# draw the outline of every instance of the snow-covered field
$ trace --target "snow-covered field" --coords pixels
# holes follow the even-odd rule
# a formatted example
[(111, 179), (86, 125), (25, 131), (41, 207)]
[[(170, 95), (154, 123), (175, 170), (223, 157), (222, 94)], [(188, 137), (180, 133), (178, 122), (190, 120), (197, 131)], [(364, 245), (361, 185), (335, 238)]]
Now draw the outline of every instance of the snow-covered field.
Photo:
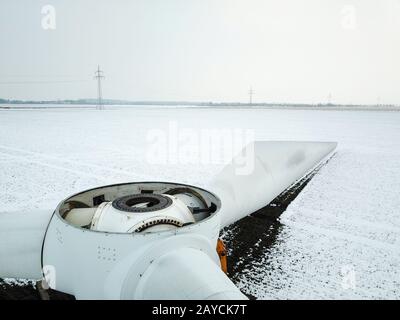
[(264, 109), (244, 110), (185, 108), (113, 107), (106, 110), (80, 109), (0, 110), (0, 202), (4, 210), (47, 206), (52, 209), (66, 196), (94, 186), (134, 180), (172, 180), (203, 186), (220, 170), (222, 164), (202, 163), (177, 165), (170, 163), (156, 165), (148, 162), (146, 140), (154, 129), (167, 129), (172, 122), (181, 129), (189, 128), (199, 132), (203, 129), (215, 129), (222, 128), (236, 130), (254, 129), (256, 140), (292, 140), (337, 141), (339, 145), (336, 154), (319, 172), (292, 203), (281, 217), (283, 226), (274, 245), (249, 268), (245, 270), (237, 283), (244, 291), (262, 299), (341, 298), (400, 298), (400, 111), (358, 111), (280, 110)]

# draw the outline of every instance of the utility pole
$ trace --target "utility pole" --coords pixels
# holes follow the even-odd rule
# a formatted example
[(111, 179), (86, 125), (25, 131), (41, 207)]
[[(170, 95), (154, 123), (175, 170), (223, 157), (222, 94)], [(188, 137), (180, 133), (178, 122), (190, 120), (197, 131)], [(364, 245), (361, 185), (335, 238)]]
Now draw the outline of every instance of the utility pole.
[(103, 75), (103, 71), (101, 71), (99, 65), (98, 68), (96, 72), (95, 73), (95, 77), (93, 78), (97, 79), (98, 91), (98, 100), (97, 109), (99, 110), (103, 110), (102, 93), (101, 81), (104, 77)]
[(381, 104), (381, 98), (379, 95), (377, 98), (377, 106), (380, 106)]
[(252, 99), (254, 92), (254, 91), (251, 86), (250, 89), (248, 93), (249, 95), (249, 104), (252, 105)]
[(332, 95), (333, 94), (329, 93), (328, 98), (328, 103), (326, 104), (331, 105), (332, 103)]

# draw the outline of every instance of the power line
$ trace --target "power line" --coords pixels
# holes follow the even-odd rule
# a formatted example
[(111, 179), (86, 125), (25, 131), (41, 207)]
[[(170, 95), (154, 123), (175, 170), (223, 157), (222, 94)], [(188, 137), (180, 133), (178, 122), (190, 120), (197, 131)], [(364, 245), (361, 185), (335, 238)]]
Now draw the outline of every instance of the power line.
[(99, 65), (98, 68), (95, 73), (95, 77), (93, 78), (97, 79), (98, 89), (98, 102), (97, 109), (99, 110), (103, 110), (102, 92), (101, 81), (104, 77), (103, 75), (103, 71), (101, 71)]
[(79, 83), (88, 81), (86, 80), (53, 80), (55, 81), (47, 80), (49, 81), (46, 80), (42, 81), (0, 81), (0, 85), (15, 85), (34, 84), (47, 84), (66, 83)]

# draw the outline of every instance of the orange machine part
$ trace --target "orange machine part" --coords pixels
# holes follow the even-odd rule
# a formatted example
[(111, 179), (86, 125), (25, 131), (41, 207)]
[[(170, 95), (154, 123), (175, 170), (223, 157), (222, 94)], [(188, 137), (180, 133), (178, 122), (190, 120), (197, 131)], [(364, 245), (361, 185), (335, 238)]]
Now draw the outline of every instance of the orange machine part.
[(219, 256), (221, 267), (222, 271), (226, 273), (227, 273), (227, 260), (226, 249), (224, 243), (221, 239), (218, 239), (217, 243), (217, 247), (216, 249)]

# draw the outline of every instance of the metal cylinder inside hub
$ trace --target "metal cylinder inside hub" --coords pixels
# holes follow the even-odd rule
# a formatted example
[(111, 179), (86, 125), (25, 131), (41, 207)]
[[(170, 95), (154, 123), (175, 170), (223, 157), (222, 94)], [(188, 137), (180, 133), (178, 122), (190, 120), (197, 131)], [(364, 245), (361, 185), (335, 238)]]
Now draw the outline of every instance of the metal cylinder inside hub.
[(119, 198), (113, 201), (112, 205), (115, 209), (128, 212), (132, 212), (141, 213), (162, 210), (168, 207), (173, 203), (170, 197), (158, 194), (136, 194), (134, 195), (130, 195)]

